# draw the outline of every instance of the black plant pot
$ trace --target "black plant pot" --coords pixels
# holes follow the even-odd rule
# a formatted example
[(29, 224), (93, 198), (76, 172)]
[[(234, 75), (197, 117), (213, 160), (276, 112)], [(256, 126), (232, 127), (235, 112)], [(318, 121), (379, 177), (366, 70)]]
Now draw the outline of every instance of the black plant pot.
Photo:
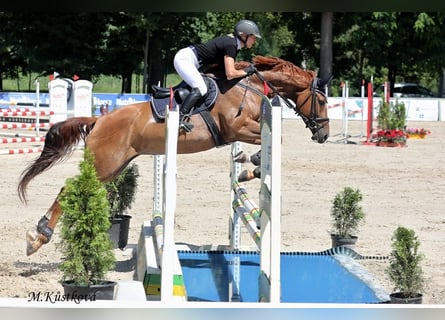
[(347, 247), (351, 249), (355, 249), (355, 245), (358, 239), (358, 236), (342, 237), (335, 234), (331, 234), (332, 246), (333, 248), (341, 246), (343, 246)]
[(127, 246), (129, 233), (129, 229), (131, 216), (127, 215), (118, 215), (111, 218), (110, 219), (112, 225), (109, 230), (110, 238), (114, 245), (114, 248), (124, 249)]
[(390, 302), (393, 304), (422, 304), (423, 296), (423, 295), (419, 293), (414, 297), (410, 297), (408, 298), (404, 297), (402, 293), (398, 292), (394, 293), (391, 293), (390, 296)]
[(62, 281), (62, 285), (64, 289), (64, 296), (67, 301), (84, 301), (107, 300), (114, 300), (114, 292), (117, 282), (113, 281), (103, 280), (101, 283), (93, 285), (85, 286), (76, 285), (73, 281)]

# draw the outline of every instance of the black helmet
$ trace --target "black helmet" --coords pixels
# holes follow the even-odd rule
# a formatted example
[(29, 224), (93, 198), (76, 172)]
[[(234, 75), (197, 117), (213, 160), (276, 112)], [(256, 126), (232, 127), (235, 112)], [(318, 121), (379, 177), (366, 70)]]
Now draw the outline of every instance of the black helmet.
[(258, 26), (252, 21), (248, 20), (241, 20), (236, 24), (235, 29), (235, 36), (239, 38), (240, 35), (243, 34), (249, 35), (253, 35), (258, 38), (262, 38), (261, 37)]

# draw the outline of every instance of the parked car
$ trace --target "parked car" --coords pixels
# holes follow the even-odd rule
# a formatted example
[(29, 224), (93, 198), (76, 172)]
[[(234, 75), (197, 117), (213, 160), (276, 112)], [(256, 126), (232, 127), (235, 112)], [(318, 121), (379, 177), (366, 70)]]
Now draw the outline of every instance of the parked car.
[[(397, 83), (394, 85), (394, 89), (390, 97), (407, 97), (428, 98), (433, 98), (438, 96), (430, 90), (426, 88), (415, 83)], [(384, 84), (376, 88), (374, 92), (374, 97), (379, 97), (383, 95), (384, 91)]]

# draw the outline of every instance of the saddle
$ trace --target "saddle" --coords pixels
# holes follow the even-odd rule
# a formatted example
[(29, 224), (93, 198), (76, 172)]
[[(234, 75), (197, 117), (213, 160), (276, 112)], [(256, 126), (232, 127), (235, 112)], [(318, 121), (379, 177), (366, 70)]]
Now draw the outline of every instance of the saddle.
[[(189, 93), (192, 88), (184, 81), (171, 88), (167, 88), (154, 85), (152, 87), (153, 91), (151, 103), (154, 115), (157, 122), (165, 120), (165, 113), (167, 104), (171, 109), (183, 104), (182, 103)], [(215, 80), (203, 74), (203, 77), (208, 89), (207, 93), (195, 107), (192, 111), (192, 115), (195, 114), (201, 113), (206, 110), (210, 110), (214, 104), (219, 91)]]
[[(184, 81), (171, 88), (167, 88), (156, 86), (152, 86), (153, 91), (151, 103), (154, 118), (158, 122), (164, 122), (166, 115), (166, 106), (173, 108), (182, 105), (183, 101), (187, 96), (192, 88), (186, 83)], [(218, 86), (215, 80), (203, 74), (203, 77), (208, 89), (207, 93), (193, 109), (191, 114), (200, 114), (207, 126), (212, 137), (216, 147), (224, 146), (226, 143), (223, 139), (216, 123), (209, 111), (213, 106), (219, 93)]]

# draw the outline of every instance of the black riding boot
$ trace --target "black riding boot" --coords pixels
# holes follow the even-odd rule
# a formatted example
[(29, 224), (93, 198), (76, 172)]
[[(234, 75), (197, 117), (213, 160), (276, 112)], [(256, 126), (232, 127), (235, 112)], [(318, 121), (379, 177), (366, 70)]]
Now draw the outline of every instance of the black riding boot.
[(180, 128), (183, 128), (185, 131), (190, 132), (193, 127), (193, 124), (189, 121), (185, 121), (185, 118), (190, 118), (190, 112), (191, 110), (194, 106), (202, 97), (202, 95), (199, 89), (195, 87), (195, 88), (192, 89), (188, 95), (184, 100), (181, 106), (180, 113), (181, 111), (181, 119)]

